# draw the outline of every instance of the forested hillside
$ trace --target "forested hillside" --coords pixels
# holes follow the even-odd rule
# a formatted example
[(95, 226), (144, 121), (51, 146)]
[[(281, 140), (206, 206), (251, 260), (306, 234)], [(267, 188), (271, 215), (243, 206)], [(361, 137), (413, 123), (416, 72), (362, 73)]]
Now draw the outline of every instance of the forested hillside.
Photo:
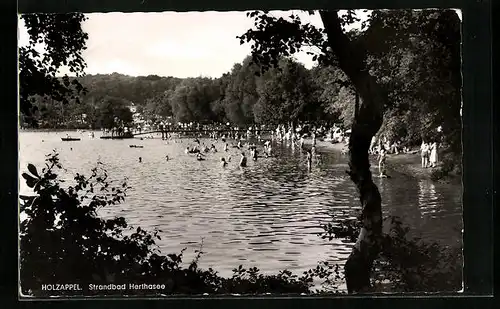
[[(260, 67), (252, 62), (250, 55), (240, 63), (236, 63), (230, 71), (217, 78), (196, 77), (190, 78), (161, 77), (156, 75), (133, 77), (116, 73), (84, 76), (76, 78), (87, 91), (64, 105), (52, 98), (32, 97), (38, 110), (35, 114), (39, 126), (47, 128), (99, 128), (108, 126), (112, 122), (108, 118), (117, 117), (126, 123), (133, 119), (127, 110), (133, 103), (146, 122), (153, 124), (169, 117), (176, 122), (226, 122), (243, 127), (254, 124), (287, 124), (301, 121), (324, 122), (337, 122), (347, 128), (352, 122), (356, 97), (355, 89), (342, 70), (333, 63), (329, 65), (319, 65), (309, 70), (292, 58), (282, 57), (277, 67), (260, 74)], [(403, 142), (417, 143), (425, 136), (433, 138), (438, 127), (442, 126), (444, 138), (456, 152), (460, 152), (460, 116), (461, 94), (460, 51), (460, 21), (452, 10), (435, 11), (378, 11), (373, 14), (370, 26), (363, 31), (352, 31), (347, 34), (356, 42), (359, 49), (366, 51), (366, 62), (370, 70), (387, 92), (389, 100), (385, 110), (384, 122), (380, 131), (390, 139), (399, 139)], [(386, 20), (405, 20), (405, 23), (387, 23)]]

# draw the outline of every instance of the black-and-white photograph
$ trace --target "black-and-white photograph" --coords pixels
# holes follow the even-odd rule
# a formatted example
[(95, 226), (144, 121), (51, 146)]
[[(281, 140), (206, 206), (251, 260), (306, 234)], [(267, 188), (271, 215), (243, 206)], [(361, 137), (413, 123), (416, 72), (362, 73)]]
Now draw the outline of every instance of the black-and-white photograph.
[(227, 11), (136, 13), (112, 13), (18, 14), (19, 104), (19, 287), (20, 298), (135, 296), (147, 297), (237, 295), (343, 295), (369, 293), (463, 292), (461, 10), (455, 9)]

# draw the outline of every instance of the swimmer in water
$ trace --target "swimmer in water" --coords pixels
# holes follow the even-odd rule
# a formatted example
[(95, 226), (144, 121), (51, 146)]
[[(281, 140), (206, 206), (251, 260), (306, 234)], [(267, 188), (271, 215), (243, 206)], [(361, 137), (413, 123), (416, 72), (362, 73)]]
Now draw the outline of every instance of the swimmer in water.
[(73, 149), (71, 146), (70, 148), (71, 152)]
[(190, 153), (189, 145), (187, 148), (186, 146), (185, 153), (188, 154)]
[(241, 154), (240, 164), (239, 162), (240, 167), (246, 167), (247, 165), (247, 159), (243, 151)]
[(166, 161), (169, 161), (169, 157), (170, 156), (166, 155)]
[(142, 163), (142, 157), (139, 157), (139, 163)]
[(221, 166), (224, 167), (228, 164), (225, 159), (226, 158), (221, 158)]
[(198, 152), (197, 156), (197, 160), (200, 161), (205, 160), (200, 152), (199, 154)]

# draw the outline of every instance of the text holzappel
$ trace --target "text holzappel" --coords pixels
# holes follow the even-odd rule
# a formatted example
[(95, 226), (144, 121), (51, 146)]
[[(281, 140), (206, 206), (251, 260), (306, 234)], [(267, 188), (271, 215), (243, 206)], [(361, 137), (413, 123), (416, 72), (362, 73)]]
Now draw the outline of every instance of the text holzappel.
[(79, 284), (42, 284), (41, 287), (42, 291), (81, 291), (82, 289)]

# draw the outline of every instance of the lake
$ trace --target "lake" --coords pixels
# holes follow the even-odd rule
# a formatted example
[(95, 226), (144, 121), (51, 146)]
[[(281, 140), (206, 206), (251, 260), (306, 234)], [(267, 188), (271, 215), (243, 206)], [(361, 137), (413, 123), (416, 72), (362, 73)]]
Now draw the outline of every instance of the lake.
[[(355, 187), (346, 174), (346, 157), (335, 151), (318, 149), (323, 159), (308, 172), (304, 155), (295, 147), (279, 143), (273, 145), (276, 158), (260, 158), (256, 161), (249, 160), (246, 168), (238, 168), (239, 150), (232, 148), (228, 149), (233, 159), (226, 168), (220, 167), (220, 157), (229, 155), (223, 152), (223, 142), (201, 140), (209, 145), (213, 142), (219, 152), (207, 154), (207, 161), (197, 161), (195, 157), (184, 153), (186, 146), (195, 144), (190, 137), (176, 142), (156, 139), (99, 140), (100, 132), (96, 132), (95, 139), (90, 139), (86, 133), (66, 132), (26, 132), (20, 131), (20, 170), (24, 172), (29, 162), (41, 169), (46, 155), (57, 149), (68, 180), (76, 173), (88, 175), (98, 161), (103, 163), (111, 179), (121, 181), (126, 177), (131, 188), (124, 203), (103, 211), (102, 216), (118, 215), (126, 217), (131, 225), (149, 229), (157, 228), (162, 230), (162, 240), (157, 242), (162, 253), (178, 253), (186, 247), (185, 258), (190, 261), (203, 240), (203, 254), (199, 267), (212, 267), (224, 276), (231, 276), (231, 270), (241, 264), (247, 267), (255, 266), (267, 273), (274, 273), (284, 268), (299, 273), (316, 266), (320, 260), (343, 264), (351, 251), (352, 243), (337, 239), (330, 241), (321, 239), (317, 234), (322, 231), (320, 224), (354, 217), (360, 212), (360, 206)], [(435, 183), (394, 173), (391, 179), (375, 179), (382, 195), (384, 215), (400, 216), (411, 229), (411, 235), (451, 246), (461, 246), (462, 214), (462, 188), (457, 184)], [(74, 142), (61, 142), (67, 133), (83, 140)], [(30, 193), (25, 183), (20, 181), (20, 194)], [(143, 145), (145, 148), (129, 148), (130, 144)], [(172, 160), (166, 161), (167, 154)], [(142, 156), (142, 163), (137, 162)]]

